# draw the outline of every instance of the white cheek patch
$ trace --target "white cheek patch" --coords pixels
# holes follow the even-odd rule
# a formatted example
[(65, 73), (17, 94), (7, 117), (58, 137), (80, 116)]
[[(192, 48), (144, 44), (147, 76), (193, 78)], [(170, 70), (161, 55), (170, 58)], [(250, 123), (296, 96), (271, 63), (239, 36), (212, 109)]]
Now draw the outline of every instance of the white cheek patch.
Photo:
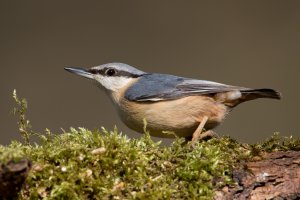
[(104, 87), (108, 90), (112, 91), (116, 91), (115, 92), (127, 85), (131, 80), (132, 82), (132, 78), (126, 77), (121, 77), (117, 76), (111, 77), (101, 76), (95, 76), (95, 80), (96, 80)]

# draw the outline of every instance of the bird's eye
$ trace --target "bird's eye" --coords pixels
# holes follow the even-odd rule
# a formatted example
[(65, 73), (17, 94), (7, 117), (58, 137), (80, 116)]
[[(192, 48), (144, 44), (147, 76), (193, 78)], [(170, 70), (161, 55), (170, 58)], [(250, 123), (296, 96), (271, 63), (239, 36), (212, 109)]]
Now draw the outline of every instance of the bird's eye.
[(116, 72), (115, 69), (107, 69), (105, 72), (106, 75), (111, 76), (115, 75)]

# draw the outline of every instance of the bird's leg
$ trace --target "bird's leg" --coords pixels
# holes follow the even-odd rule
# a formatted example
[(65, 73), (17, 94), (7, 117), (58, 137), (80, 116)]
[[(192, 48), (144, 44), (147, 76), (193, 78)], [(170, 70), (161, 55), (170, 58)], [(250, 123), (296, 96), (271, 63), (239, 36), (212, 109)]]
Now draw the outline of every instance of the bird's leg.
[(203, 135), (201, 134), (206, 123), (208, 119), (207, 115), (206, 117), (205, 115), (202, 120), (201, 121), (201, 122), (193, 134), (192, 141), (192, 143), (194, 143), (200, 138), (204, 138), (200, 135)]
[(209, 139), (214, 137), (218, 137), (218, 136), (215, 132), (211, 130), (205, 131), (203, 133), (203, 129), (208, 119), (208, 118), (206, 115), (202, 120), (201, 122), (194, 133), (193, 134), (191, 142), (193, 145), (196, 141), (204, 139), (205, 141), (205, 139)]

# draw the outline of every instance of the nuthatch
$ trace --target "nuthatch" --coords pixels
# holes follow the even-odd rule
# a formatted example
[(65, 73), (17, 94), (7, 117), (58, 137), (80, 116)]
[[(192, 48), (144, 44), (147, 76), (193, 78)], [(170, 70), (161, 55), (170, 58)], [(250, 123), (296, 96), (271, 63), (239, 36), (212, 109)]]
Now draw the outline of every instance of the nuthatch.
[(109, 63), (87, 69), (77, 68), (65, 68), (65, 70), (95, 81), (99, 87), (104, 89), (111, 99), (122, 121), (130, 128), (138, 132), (143, 132), (144, 122), (145, 118), (147, 122), (147, 128), (152, 136), (163, 137), (175, 137), (170, 134), (166, 134), (166, 132), (174, 132), (177, 136), (195, 140), (205, 136), (205, 134), (200, 134), (204, 128), (209, 133), (214, 133), (209, 131), (221, 123), (225, 117), (234, 107), (243, 102), (259, 98), (266, 98), (281, 99), (280, 93), (272, 89), (253, 89), (242, 87), (228, 85), (210, 81), (192, 79), (165, 74), (151, 73), (144, 72), (126, 64), (118, 63)]

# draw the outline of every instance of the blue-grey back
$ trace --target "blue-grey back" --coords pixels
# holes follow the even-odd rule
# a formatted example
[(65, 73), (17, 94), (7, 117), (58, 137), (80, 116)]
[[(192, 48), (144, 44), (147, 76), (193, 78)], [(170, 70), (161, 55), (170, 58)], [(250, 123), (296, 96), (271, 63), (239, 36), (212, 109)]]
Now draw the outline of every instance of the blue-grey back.
[(176, 86), (184, 81), (184, 78), (171, 75), (159, 74), (154, 73), (152, 74), (146, 74), (140, 77), (138, 81), (135, 83), (129, 88), (128, 89), (125, 94), (125, 98), (129, 100), (134, 101), (150, 99), (155, 99), (166, 98), (166, 96), (170, 96), (172, 93), (175, 99), (176, 91)]
[(176, 99), (186, 96), (191, 95), (210, 94), (220, 92), (228, 91), (236, 89), (243, 89), (240, 87), (232, 86), (214, 82), (201, 80), (192, 79), (170, 75), (164, 74), (158, 74), (154, 73), (152, 74), (145, 74), (140, 77), (138, 81), (133, 84), (125, 93), (125, 99), (132, 101), (156, 101)]

